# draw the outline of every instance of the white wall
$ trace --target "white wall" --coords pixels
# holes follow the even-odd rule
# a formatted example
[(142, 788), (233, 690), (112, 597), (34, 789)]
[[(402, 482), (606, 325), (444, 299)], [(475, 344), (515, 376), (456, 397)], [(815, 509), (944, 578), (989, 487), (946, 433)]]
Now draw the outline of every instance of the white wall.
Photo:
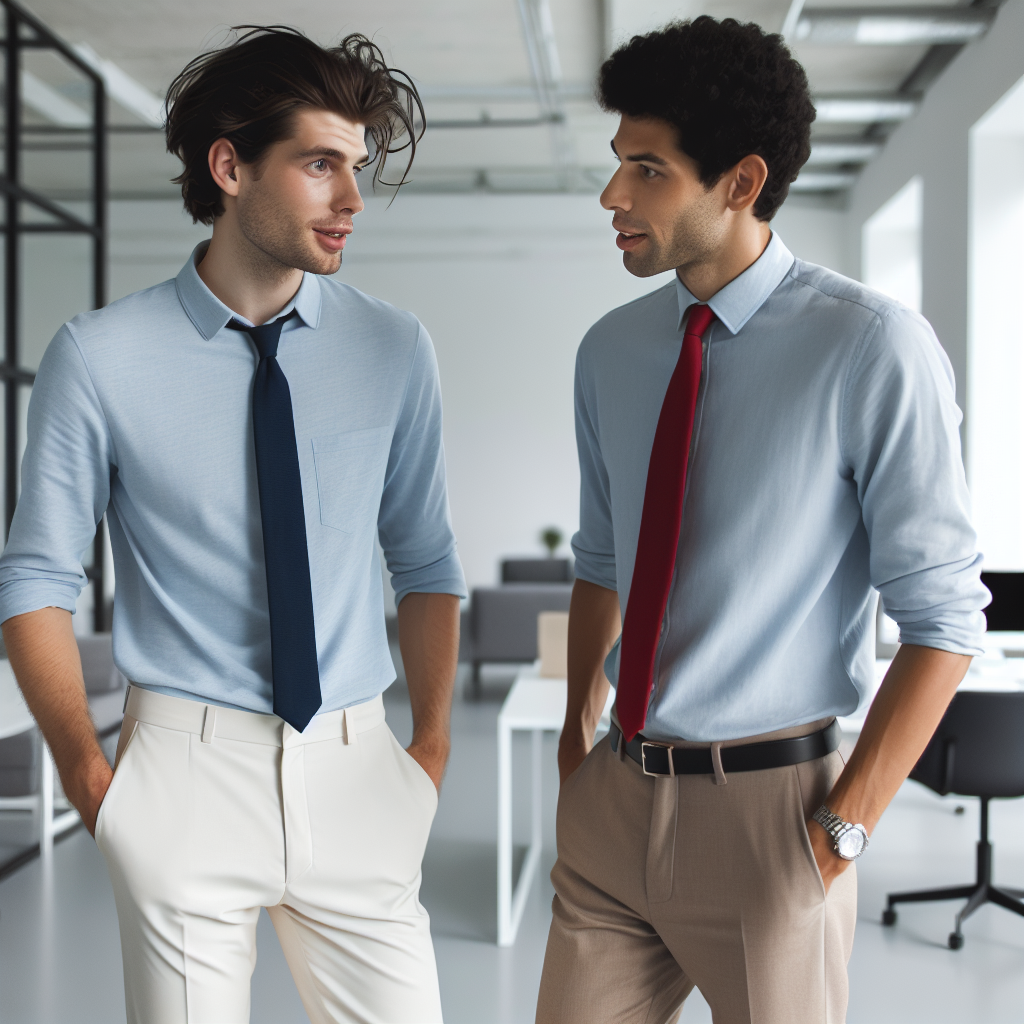
[(922, 267), (921, 231), (922, 227), (922, 179), (916, 176), (864, 223), (862, 230), (862, 268), (861, 279), (865, 284), (894, 298), (916, 312), (921, 312)]
[[(557, 525), (568, 538), (578, 525), (578, 481), (572, 405), (573, 371), (577, 346), (588, 327), (608, 310), (657, 288), (670, 277), (638, 281), (623, 269), (607, 214), (594, 195), (487, 196), (400, 195), (391, 206), (372, 197), (356, 221), (339, 279), (415, 313), (430, 331), (438, 354), (445, 408), (445, 437), (453, 520), (470, 586), (494, 583), (499, 559), (504, 555), (543, 552), (537, 536), (544, 526)], [(111, 299), (173, 276), (208, 229), (193, 226), (175, 202), (112, 203)], [(784, 207), (773, 225), (797, 256), (843, 270), (843, 212), (797, 198)]]
[[(848, 224), (853, 267), (860, 265), (861, 230), (865, 222), (914, 176), (921, 176), (923, 192), (922, 225), (922, 314), (930, 321), (950, 357), (957, 380), (958, 401), (962, 408), (966, 405), (968, 314), (969, 188), (969, 134), (973, 126), (1024, 73), (1024, 0), (1010, 0), (999, 10), (992, 30), (982, 39), (965, 48), (927, 94), (919, 111), (891, 135), (882, 154), (865, 168), (851, 192)], [(972, 408), (965, 408), (965, 430), (969, 433)]]
[(788, 247), (797, 257), (843, 274), (856, 276), (856, 271), (851, 271), (847, 233), (847, 215), (845, 209), (832, 200), (802, 195), (791, 195), (772, 222), (772, 226)]
[(975, 522), (988, 569), (1024, 570), (1024, 322), (1020, 298), (1024, 281), (1024, 77), (972, 130), (970, 161), (970, 243), (968, 400), (972, 413), (968, 449)]

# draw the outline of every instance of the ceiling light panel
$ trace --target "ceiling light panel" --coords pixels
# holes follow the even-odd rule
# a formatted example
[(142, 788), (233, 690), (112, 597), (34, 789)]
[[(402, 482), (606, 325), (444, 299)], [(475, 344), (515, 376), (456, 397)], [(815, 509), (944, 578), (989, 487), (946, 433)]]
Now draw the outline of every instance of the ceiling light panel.
[(85, 128), (92, 124), (91, 114), (68, 99), (37, 76), (26, 70), (22, 70), (20, 81), (22, 99), (25, 105), (55, 125), (70, 128)]
[(881, 147), (874, 143), (857, 141), (843, 142), (822, 141), (813, 143), (810, 157), (806, 164), (813, 165), (857, 163), (865, 163), (877, 156), (880, 151)]
[(896, 98), (844, 97), (821, 97), (814, 100), (817, 113), (816, 122), (822, 123), (869, 124), (879, 122), (897, 122), (908, 118), (916, 111), (916, 103), (911, 100)]
[(854, 174), (842, 172), (807, 172), (800, 175), (790, 186), (790, 192), (826, 192), (843, 190), (852, 186), (857, 178)]
[(890, 45), (899, 46), (967, 43), (983, 35), (991, 23), (993, 12), (986, 8), (912, 8), (841, 8), (805, 9), (798, 21), (794, 35), (795, 41), (829, 45)]

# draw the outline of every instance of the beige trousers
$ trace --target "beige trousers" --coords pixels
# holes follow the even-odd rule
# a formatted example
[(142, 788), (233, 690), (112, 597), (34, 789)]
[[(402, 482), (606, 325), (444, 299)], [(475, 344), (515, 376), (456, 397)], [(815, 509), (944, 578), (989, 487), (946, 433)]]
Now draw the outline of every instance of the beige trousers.
[(647, 777), (636, 763), (613, 752), (605, 738), (561, 788), (557, 814), (558, 859), (551, 876), (556, 892), (537, 1012), (537, 1024), (663, 1024), (677, 1020), (683, 1002), (696, 984), (711, 1007), (715, 1024), (843, 1024), (848, 994), (846, 967), (852, 948), (856, 911), (856, 875), (852, 866), (834, 882), (827, 897), (811, 849), (805, 822), (826, 796), (842, 768), (840, 753), (792, 767), (729, 774), (722, 786), (711, 776)]
[(437, 801), (435, 786), (420, 766), (404, 751), (385, 724), (382, 700), (316, 717), (301, 735), (276, 717), (215, 707), (131, 688), (114, 779), (101, 806), (95, 834), (113, 882), (121, 934), (128, 1022), (132, 1024), (241, 1024), (249, 1020), (250, 980), (256, 961), (255, 934), (260, 907), (267, 907), (312, 1024), (359, 1022), (418, 1024), (442, 1020), (428, 916), (418, 901), (421, 862)]

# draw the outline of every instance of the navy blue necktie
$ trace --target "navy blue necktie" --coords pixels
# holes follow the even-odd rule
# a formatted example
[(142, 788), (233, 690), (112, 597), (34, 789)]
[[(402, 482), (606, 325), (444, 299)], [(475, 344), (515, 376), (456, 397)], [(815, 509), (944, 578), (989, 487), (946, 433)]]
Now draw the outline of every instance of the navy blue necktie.
[(274, 713), (301, 733), (322, 704), (318, 667), (305, 519), (290, 389), (276, 357), (283, 323), (295, 315), (294, 309), (289, 315), (260, 326), (249, 327), (233, 319), (227, 326), (250, 334), (260, 356), (254, 379), (252, 411), (257, 473), (266, 566), (271, 641)]

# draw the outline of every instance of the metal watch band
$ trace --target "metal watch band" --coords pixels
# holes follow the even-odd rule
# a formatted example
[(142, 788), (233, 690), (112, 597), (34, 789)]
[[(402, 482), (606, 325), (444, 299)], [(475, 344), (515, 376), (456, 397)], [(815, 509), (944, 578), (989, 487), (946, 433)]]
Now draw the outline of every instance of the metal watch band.
[[(812, 817), (828, 832), (833, 841), (833, 849), (842, 859), (851, 860), (860, 856), (868, 847), (869, 841), (866, 831), (862, 825), (847, 822), (823, 804), (818, 809)], [(852, 830), (857, 830), (863, 838), (863, 844), (859, 852), (853, 857), (846, 856), (840, 852), (840, 838)]]

